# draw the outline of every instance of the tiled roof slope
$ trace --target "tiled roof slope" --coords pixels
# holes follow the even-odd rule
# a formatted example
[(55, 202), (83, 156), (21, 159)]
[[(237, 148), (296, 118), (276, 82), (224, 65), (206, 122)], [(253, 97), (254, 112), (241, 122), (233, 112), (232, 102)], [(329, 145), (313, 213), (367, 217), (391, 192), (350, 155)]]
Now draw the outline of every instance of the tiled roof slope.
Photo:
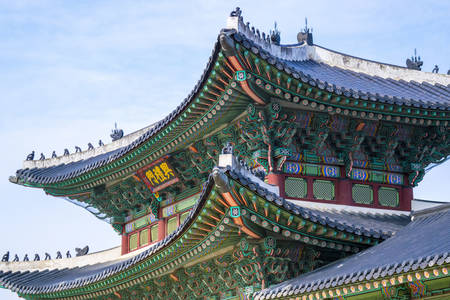
[(273, 286), (255, 294), (255, 299), (269, 299), (287, 296), (307, 292), (312, 292), (357, 281), (369, 280), (419, 269), (450, 263), (450, 203), (433, 209), (429, 212), (416, 216), (410, 224), (389, 239), (373, 247), (347, 258), (340, 260), (309, 273)]
[[(314, 45), (301, 44), (285, 46), (278, 46), (261, 39), (245, 26), (240, 18), (238, 29), (232, 36), (236, 42), (241, 43), (247, 48), (281, 70), (304, 82), (324, 90), (348, 97), (366, 99), (386, 103), (444, 110), (450, 110), (450, 76), (439, 74), (431, 74), (399, 67), (394, 67), (401, 70), (400, 74), (408, 74), (412, 72), (419, 81), (385, 78), (364, 72), (359, 72), (327, 63), (318, 53), (325, 51), (329, 54), (340, 55), (347, 59), (358, 59), (347, 55), (339, 54)], [(103, 154), (74, 162), (46, 167), (26, 168), (17, 171), (16, 176), (10, 180), (16, 183), (20, 179), (29, 183), (50, 184), (73, 178), (94, 169), (105, 165), (121, 157), (152, 137), (168, 124), (186, 108), (203, 86), (217, 55), (220, 50), (220, 43), (216, 43), (203, 74), (194, 89), (174, 111), (141, 136), (126, 146)], [(427, 74), (426, 78), (438, 78), (440, 83), (431, 84), (427, 80), (419, 82), (422, 74)], [(381, 69), (391, 66), (359, 59), (365, 62), (379, 64)]]
[(112, 261), (79, 267), (49, 270), (47, 269), (30, 272), (25, 270), (19, 271), (2, 271), (0, 266), (0, 285), (19, 293), (30, 294), (38, 294), (59, 291), (83, 286), (87, 284), (101, 280), (126, 269), (132, 266), (162, 249), (180, 235), (196, 216), (201, 208), (201, 206), (205, 201), (212, 187), (214, 182), (210, 176), (197, 202), (186, 219), (177, 229), (162, 240), (152, 245), (144, 251), (130, 258), (120, 259)]
[(62, 164), (41, 168), (27, 168), (21, 169), (16, 172), (15, 178), (10, 178), (11, 181), (16, 182), (20, 179), (31, 183), (50, 184), (78, 176), (92, 170), (105, 165), (121, 157), (137, 147), (158, 133), (184, 111), (189, 104), (194, 100), (195, 96), (203, 86), (205, 80), (207, 79), (220, 48), (218, 42), (216, 42), (203, 74), (191, 92), (182, 102), (179, 106), (163, 119), (156, 124), (138, 138), (129, 144), (118, 149), (99, 155), (66, 164)]
[(337, 52), (315, 45), (309, 45), (304, 42), (292, 45), (278, 45), (271, 43), (268, 34), (266, 39), (261, 38), (258, 31), (251, 30), (249, 24), (244, 24), (242, 17), (230, 17), (228, 28), (238, 31), (234, 36), (235, 41), (242, 43), (247, 48), (279, 69), (283, 70), (304, 82), (338, 94), (376, 101), (450, 110), (450, 76), (442, 74), (435, 74), (408, 69), (403, 67), (386, 64), (359, 58)]
[(389, 78), (383, 78), (340, 68), (335, 66), (331, 66), (321, 62), (317, 62), (313, 60), (307, 60), (303, 61), (283, 61), (287, 66), (310, 77), (316, 79), (319, 85), (327, 83), (337, 92), (339, 92), (339, 86), (344, 95), (352, 96), (351, 90), (356, 91), (357, 95), (363, 97), (365, 96), (375, 98), (380, 101), (395, 104), (418, 105), (426, 107), (441, 108), (447, 108), (450, 104), (450, 87), (441, 85), (432, 85), (426, 82), (420, 83), (414, 81), (410, 82), (403, 80), (396, 80)]

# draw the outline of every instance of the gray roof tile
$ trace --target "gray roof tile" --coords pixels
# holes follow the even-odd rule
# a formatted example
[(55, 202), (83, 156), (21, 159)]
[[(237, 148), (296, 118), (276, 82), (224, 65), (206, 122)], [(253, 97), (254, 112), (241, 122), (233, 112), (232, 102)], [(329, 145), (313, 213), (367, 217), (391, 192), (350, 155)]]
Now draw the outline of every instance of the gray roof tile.
[(276, 285), (255, 293), (255, 299), (269, 299), (271, 294), (283, 292), (302, 293), (311, 289), (318, 281), (333, 282), (340, 284), (366, 280), (382, 277), (412, 270), (424, 269), (435, 264), (442, 265), (447, 257), (450, 250), (450, 205), (446, 204), (435, 208), (431, 211), (423, 215), (419, 215), (409, 224), (392, 237), (381, 243), (366, 250), (347, 258), (332, 263), (314, 271)]

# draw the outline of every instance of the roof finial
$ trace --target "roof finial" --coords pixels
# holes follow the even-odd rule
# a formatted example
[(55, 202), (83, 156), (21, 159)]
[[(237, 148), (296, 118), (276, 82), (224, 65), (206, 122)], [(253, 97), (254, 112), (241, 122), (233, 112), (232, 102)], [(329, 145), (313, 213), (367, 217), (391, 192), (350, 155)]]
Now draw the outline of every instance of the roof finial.
[(432, 73), (437, 73), (435, 74), (439, 73), (439, 69), (438, 65), (435, 65), (432, 71)]
[(407, 59), (406, 61), (406, 65), (408, 69), (418, 70), (420, 71), (423, 64), (423, 63), (421, 60), (420, 56), (417, 56), (417, 52), (415, 47), (414, 52), (414, 56), (411, 57), (411, 59)]
[(270, 31), (270, 39), (272, 43), (276, 45), (280, 45), (280, 40), (281, 40), (280, 36), (280, 32), (277, 27), (277, 23), (275, 20), (274, 25), (274, 30), (272, 31)]
[(308, 22), (306, 16), (305, 19), (305, 25), (304, 29), (297, 34), (297, 39), (299, 43), (305, 43), (309, 45), (313, 45), (313, 41), (312, 30), (313, 29), (308, 27)]
[(89, 246), (85, 246), (84, 248), (75, 248), (76, 254), (77, 257), (86, 255), (87, 253), (88, 255), (89, 250)]
[(236, 9), (230, 13), (230, 17), (241, 17), (242, 12), (240, 8), (238, 7), (236, 7)]
[(115, 128), (112, 132), (110, 136), (112, 139), (112, 141), (115, 141), (123, 137), (124, 134), (122, 129), (118, 129), (117, 127), (117, 123), (115, 121)]
[(26, 160), (29, 161), (33, 160), (34, 159), (35, 151), (34, 150), (29, 154), (27, 155)]

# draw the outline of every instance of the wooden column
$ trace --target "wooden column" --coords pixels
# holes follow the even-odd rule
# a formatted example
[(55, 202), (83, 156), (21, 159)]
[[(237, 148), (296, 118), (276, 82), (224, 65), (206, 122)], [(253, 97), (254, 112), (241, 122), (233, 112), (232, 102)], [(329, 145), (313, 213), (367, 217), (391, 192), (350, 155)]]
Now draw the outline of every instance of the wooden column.
[(269, 173), (266, 177), (267, 183), (269, 184), (278, 186), (280, 196), (285, 197), (284, 192), (284, 175), (276, 173)]
[(336, 193), (336, 203), (344, 205), (354, 205), (354, 203), (352, 197), (352, 184), (350, 180), (341, 178), (337, 182)]
[(122, 235), (121, 250), (121, 254), (123, 255), (129, 252), (129, 249), (128, 236), (123, 229)]
[(404, 186), (401, 190), (400, 201), (399, 208), (403, 210), (410, 211), (411, 211), (412, 205), (411, 207), (411, 203), (413, 199), (413, 188), (409, 186)]

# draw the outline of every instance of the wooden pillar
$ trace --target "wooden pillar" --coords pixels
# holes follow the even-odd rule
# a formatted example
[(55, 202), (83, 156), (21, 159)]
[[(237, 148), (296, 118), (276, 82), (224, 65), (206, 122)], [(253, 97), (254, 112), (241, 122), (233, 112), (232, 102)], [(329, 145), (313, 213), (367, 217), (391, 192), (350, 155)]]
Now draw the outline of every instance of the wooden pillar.
[(269, 184), (278, 186), (280, 196), (285, 197), (284, 188), (284, 176), (283, 174), (273, 173), (269, 173), (266, 178), (267, 179), (267, 183)]
[(160, 219), (158, 222), (158, 241), (163, 240), (166, 235), (166, 224), (165, 219)]
[(129, 252), (129, 249), (128, 236), (125, 232), (124, 230), (123, 230), (121, 238), (122, 238), (121, 247), (121, 254), (123, 255)]
[(352, 184), (350, 180), (341, 178), (337, 181), (337, 185), (338, 185), (336, 189), (337, 194), (336, 197), (336, 203), (344, 205), (354, 205), (352, 197)]
[(411, 211), (412, 208), (411, 203), (413, 199), (413, 188), (409, 186), (404, 186), (401, 191), (400, 200), (400, 206), (399, 204), (400, 209), (408, 211)]

